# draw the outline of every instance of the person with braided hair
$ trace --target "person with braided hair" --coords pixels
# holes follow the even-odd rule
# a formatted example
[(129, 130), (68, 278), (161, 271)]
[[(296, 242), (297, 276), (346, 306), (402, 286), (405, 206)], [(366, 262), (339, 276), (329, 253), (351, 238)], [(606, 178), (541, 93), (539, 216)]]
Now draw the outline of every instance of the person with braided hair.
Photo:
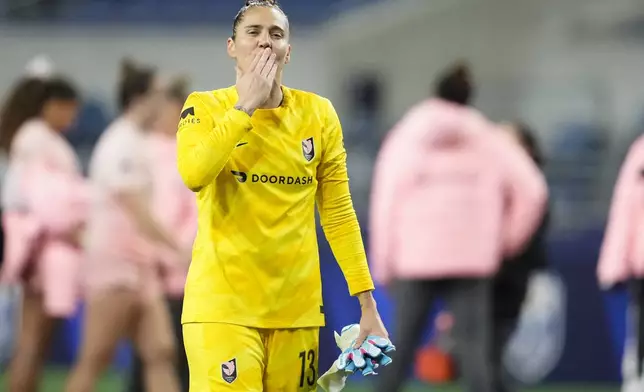
[(183, 316), (184, 342), (189, 363), (191, 391), (291, 392), (316, 390), (319, 328), (325, 324), (315, 220), (316, 203), (325, 234), (347, 281), (350, 294), (357, 297), (361, 307), (360, 334), (353, 347), (359, 348), (378, 337), (388, 342), (388, 334), (381, 320), (372, 293), (374, 289), (357, 219), (350, 196), (343, 137), (339, 119), (330, 101), (315, 94), (282, 86), (282, 71), (291, 58), (289, 20), (275, 1), (246, 1), (234, 20), (232, 34), (227, 43), (227, 52), (237, 65), (235, 86), (212, 91), (191, 93), (184, 106), (178, 129), (178, 168), (186, 186), (196, 193), (198, 208), (198, 229), (185, 289)]

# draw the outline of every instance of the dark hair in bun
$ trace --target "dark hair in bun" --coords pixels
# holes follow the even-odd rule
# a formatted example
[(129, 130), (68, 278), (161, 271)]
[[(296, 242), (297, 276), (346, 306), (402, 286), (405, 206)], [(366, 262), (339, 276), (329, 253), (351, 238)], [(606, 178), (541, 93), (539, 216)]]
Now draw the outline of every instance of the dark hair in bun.
[(124, 59), (121, 64), (121, 73), (119, 85), (118, 100), (119, 106), (121, 110), (127, 110), (133, 101), (149, 92), (152, 86), (156, 73), (156, 69), (148, 66), (139, 65), (130, 59)]
[(458, 62), (450, 67), (440, 75), (435, 84), (435, 93), (438, 97), (447, 101), (461, 105), (468, 105), (470, 102), (474, 91), (471, 72), (469, 65), (464, 62)]

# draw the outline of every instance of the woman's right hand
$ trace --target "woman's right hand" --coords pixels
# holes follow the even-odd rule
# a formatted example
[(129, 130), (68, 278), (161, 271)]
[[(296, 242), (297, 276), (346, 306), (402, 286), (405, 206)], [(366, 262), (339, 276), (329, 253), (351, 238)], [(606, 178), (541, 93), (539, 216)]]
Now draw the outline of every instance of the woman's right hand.
[(240, 74), (237, 80), (236, 86), (238, 94), (238, 101), (235, 107), (240, 108), (250, 115), (258, 108), (266, 102), (269, 97), (273, 87), (278, 67), (276, 60), (276, 56), (268, 47), (255, 52), (255, 57), (250, 66), (249, 70), (245, 71), (237, 70)]

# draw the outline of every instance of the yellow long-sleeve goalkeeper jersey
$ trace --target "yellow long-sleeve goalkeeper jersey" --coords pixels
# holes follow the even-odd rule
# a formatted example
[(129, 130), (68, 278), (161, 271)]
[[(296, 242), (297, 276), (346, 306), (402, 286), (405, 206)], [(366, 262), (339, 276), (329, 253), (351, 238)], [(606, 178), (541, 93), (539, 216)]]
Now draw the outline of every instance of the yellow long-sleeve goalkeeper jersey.
[(351, 295), (373, 289), (359, 226), (350, 196), (342, 131), (338, 116), (329, 100), (308, 92), (282, 87), (284, 98), (279, 109), (258, 109), (252, 117), (233, 108), (238, 98), (235, 86), (209, 92), (195, 92), (188, 97), (182, 112), (178, 133), (178, 167), (185, 184), (196, 193), (199, 213), (198, 230), (185, 290), (183, 322), (223, 322), (259, 328), (298, 328), (324, 325), (319, 260), (315, 224), (315, 208), (316, 200), (325, 234), (348, 283)]

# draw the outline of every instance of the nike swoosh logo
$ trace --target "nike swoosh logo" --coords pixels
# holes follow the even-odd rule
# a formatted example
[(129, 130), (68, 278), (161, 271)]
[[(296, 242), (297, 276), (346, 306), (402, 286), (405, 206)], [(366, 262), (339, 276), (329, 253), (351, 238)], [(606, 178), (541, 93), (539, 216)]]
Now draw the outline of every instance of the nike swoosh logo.
[(238, 147), (248, 144), (248, 142), (244, 142), (237, 144), (236, 147)]

